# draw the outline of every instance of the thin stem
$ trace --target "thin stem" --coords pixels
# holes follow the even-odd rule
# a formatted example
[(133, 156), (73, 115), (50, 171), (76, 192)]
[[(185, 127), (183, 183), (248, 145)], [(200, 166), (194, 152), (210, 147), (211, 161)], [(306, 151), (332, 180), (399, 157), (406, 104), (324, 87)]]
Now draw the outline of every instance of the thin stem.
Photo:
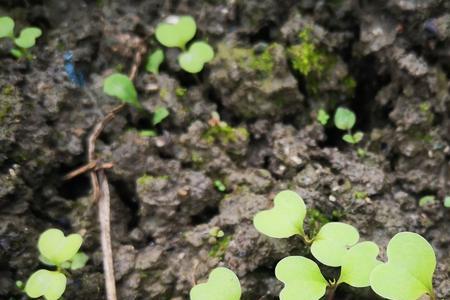
[(337, 284), (332, 284), (329, 289), (328, 292), (327, 300), (334, 300), (334, 297), (337, 286)]

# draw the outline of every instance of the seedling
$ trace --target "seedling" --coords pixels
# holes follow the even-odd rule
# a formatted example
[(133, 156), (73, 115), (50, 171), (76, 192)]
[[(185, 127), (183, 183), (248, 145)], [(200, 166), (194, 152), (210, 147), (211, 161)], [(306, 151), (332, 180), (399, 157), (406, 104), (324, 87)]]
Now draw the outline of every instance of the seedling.
[[(277, 238), (285, 238), (295, 235), (302, 237), (306, 244), (310, 245), (312, 255), (321, 263), (328, 266), (341, 268), (340, 276), (327, 281), (321, 273), (317, 264), (307, 258), (296, 256), (287, 257), (279, 262), (275, 271), (276, 277), (286, 285), (280, 294), (280, 300), (318, 300), (328, 292), (328, 299), (333, 299), (336, 288), (343, 282), (354, 287), (366, 287), (371, 285), (375, 292), (384, 297), (394, 300), (415, 300), (422, 295), (428, 294), (435, 299), (431, 283), (432, 276), (436, 265), (435, 257), (432, 247), (421, 237), (414, 233), (401, 233), (395, 236), (388, 245), (388, 263), (382, 264), (377, 258), (380, 248), (374, 243), (369, 241), (359, 242), (359, 233), (353, 226), (338, 222), (331, 222), (324, 225), (314, 237), (310, 238), (304, 231), (303, 224), (307, 212), (305, 203), (299, 195), (292, 191), (287, 190), (277, 194), (274, 200), (274, 208), (256, 213), (254, 220), (254, 225), (257, 230), (266, 235)], [(411, 290), (404, 294), (404, 289)]]
[(225, 192), (227, 188), (226, 187), (224, 183), (220, 180), (215, 180), (214, 183), (214, 185), (218, 191), (223, 192)]
[(230, 270), (226, 268), (222, 267), (218, 267), (211, 272), (207, 282), (199, 284), (193, 287), (190, 292), (190, 300), (239, 300), (241, 296), (241, 288), (239, 280), (235, 274)]
[(124, 102), (128, 103), (137, 108), (141, 108), (141, 104), (138, 100), (137, 93), (133, 83), (127, 76), (119, 73), (115, 73), (107, 77), (104, 81), (103, 86), (103, 90), (105, 94), (115, 97)]
[(433, 195), (428, 195), (421, 197), (419, 200), (419, 206), (422, 207), (423, 207), (434, 204), (436, 200), (436, 197)]
[(444, 199), (444, 207), (449, 208), (450, 208), (450, 196), (446, 196)]
[(164, 60), (164, 52), (160, 49), (158, 49), (149, 55), (146, 66), (146, 69), (148, 72), (156, 75), (159, 74), (159, 68), (161, 64)]
[(36, 39), (42, 35), (41, 29), (34, 27), (29, 27), (22, 29), (18, 37), (15, 37), (14, 32), (14, 27), (15, 25), (13, 19), (7, 16), (3, 17), (0, 17), (0, 38), (9, 38), (14, 43), (16, 47), (10, 50), (10, 53), (17, 58), (26, 57), (24, 58), (30, 59), (32, 58), (28, 51), (28, 49), (34, 46), (36, 42)]
[(345, 142), (352, 144), (356, 144), (361, 141), (363, 137), (363, 133), (359, 131), (353, 134), (351, 130), (355, 124), (356, 120), (356, 116), (352, 111), (348, 109), (343, 107), (339, 107), (336, 111), (334, 116), (334, 120), (335, 126), (339, 129), (348, 132), (342, 138)]
[(157, 107), (154, 112), (153, 114), (152, 121), (152, 125), (154, 126), (160, 123), (166, 118), (168, 117), (170, 113), (169, 112), (166, 107)]
[(323, 109), (319, 109), (318, 113), (317, 114), (317, 121), (324, 126), (327, 124), (330, 117), (328, 113)]
[(176, 17), (178, 16), (171, 16), (164, 22), (158, 25), (156, 29), (156, 38), (161, 44), (167, 47), (179, 47), (183, 52), (179, 55), (178, 60), (180, 67), (187, 72), (192, 73), (199, 73), (203, 68), (205, 63), (211, 61), (214, 57), (214, 52), (211, 46), (205, 42), (194, 42), (186, 52), (186, 44), (195, 36), (197, 27), (195, 21), (192, 17), (188, 16)]
[(370, 276), (370, 283), (373, 290), (379, 295), (388, 299), (397, 300), (416, 300), (427, 293), (433, 300), (437, 299), (432, 286), (432, 279), (436, 266), (436, 257), (432, 246), (422, 237), (416, 233), (406, 232), (402, 232), (395, 235), (390, 241), (387, 247), (387, 252), (388, 262), (375, 267)]
[(68, 269), (75, 270), (84, 267), (88, 259), (87, 255), (78, 251), (83, 241), (79, 234), (72, 234), (66, 237), (64, 236), (63, 232), (57, 229), (49, 229), (41, 234), (38, 241), (38, 247), (40, 254), (39, 258), (44, 264), (55, 267), (57, 271), (52, 271), (41, 269), (32, 274), (25, 284), (24, 290), (29, 297), (34, 298), (43, 297), (48, 300), (56, 300), (61, 297), (65, 290), (67, 280), (64, 269)]

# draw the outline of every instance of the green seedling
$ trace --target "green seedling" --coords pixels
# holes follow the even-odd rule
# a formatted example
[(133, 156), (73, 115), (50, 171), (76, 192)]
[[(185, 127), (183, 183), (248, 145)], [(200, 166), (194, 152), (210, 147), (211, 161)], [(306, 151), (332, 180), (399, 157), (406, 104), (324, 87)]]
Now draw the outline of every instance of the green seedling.
[(318, 113), (317, 114), (317, 121), (324, 126), (327, 124), (330, 117), (328, 113), (323, 109), (319, 109)]
[[(187, 72), (194, 74), (200, 72), (203, 68), (205, 63), (211, 61), (214, 57), (214, 50), (208, 43), (201, 41), (192, 43), (188, 50), (186, 50), (186, 44), (195, 36), (197, 27), (194, 18), (188, 16), (179, 17), (175, 16), (167, 18), (166, 22), (159, 24), (156, 29), (156, 39), (163, 45), (167, 47), (178, 47), (183, 51), (178, 58), (178, 62), (181, 68)], [(160, 58), (161, 54), (157, 57)]]
[(210, 61), (214, 58), (214, 51), (210, 45), (205, 42), (195, 42), (190, 46), (188, 51), (183, 53), (178, 57), (178, 61), (182, 69), (190, 73), (196, 73), (200, 72), (203, 68), (204, 64)]
[(334, 120), (335, 126), (339, 129), (348, 132), (342, 138), (345, 142), (352, 144), (356, 144), (360, 142), (364, 136), (362, 132), (357, 132), (353, 134), (351, 131), (356, 122), (356, 117), (354, 113), (350, 110), (346, 108), (340, 107), (336, 111), (334, 116)]
[(41, 269), (33, 273), (27, 281), (24, 288), (25, 293), (32, 298), (36, 298), (43, 297), (48, 300), (56, 300), (61, 297), (65, 290), (67, 280), (64, 269), (68, 269), (75, 270), (84, 267), (89, 258), (85, 253), (78, 252), (83, 241), (79, 234), (72, 234), (65, 237), (62, 231), (58, 229), (48, 229), (40, 235), (38, 242), (38, 249), (40, 253), (39, 259), (46, 265), (55, 267), (57, 271), (52, 271)]
[(152, 125), (154, 126), (160, 123), (166, 118), (168, 117), (170, 113), (169, 112), (166, 107), (157, 107), (154, 112), (153, 114), (152, 121)]
[(139, 136), (144, 137), (153, 137), (157, 136), (157, 135), (156, 131), (152, 130), (142, 130), (140, 131), (139, 132)]
[(153, 74), (158, 75), (159, 73), (159, 68), (161, 64), (164, 60), (164, 52), (160, 49), (158, 49), (156, 50), (148, 56), (147, 63), (145, 67), (148, 72)]
[(24, 58), (30, 59), (32, 58), (28, 51), (28, 49), (34, 46), (36, 42), (36, 39), (42, 35), (41, 29), (34, 27), (29, 27), (22, 29), (17, 39), (14, 34), (14, 28), (15, 24), (12, 18), (5, 16), (7, 17), (0, 17), (0, 38), (8, 38), (12, 40), (17, 47), (10, 50), (11, 54), (17, 58), (26, 57)]
[(222, 267), (218, 267), (211, 272), (207, 282), (199, 284), (193, 287), (190, 292), (190, 300), (239, 300), (241, 296), (241, 288), (239, 280), (235, 274), (230, 270), (226, 268)]
[(450, 196), (446, 196), (444, 199), (444, 207), (449, 208), (450, 208)]
[(225, 192), (227, 188), (226, 187), (222, 181), (220, 180), (215, 180), (214, 183), (215, 188), (219, 191), (221, 192)]
[(191, 40), (195, 35), (197, 27), (194, 19), (190, 16), (185, 16), (179, 17), (175, 16), (171, 16), (165, 22), (158, 25), (155, 32), (157, 40), (163, 45), (167, 47), (177, 47), (184, 50), (187, 42)]
[(224, 237), (225, 234), (224, 233), (219, 227), (215, 226), (214, 227), (210, 229), (209, 234), (209, 235), (213, 237), (220, 238)]
[(422, 237), (416, 233), (406, 232), (402, 232), (395, 235), (390, 241), (387, 247), (387, 252), (388, 262), (375, 267), (370, 276), (370, 283), (373, 290), (379, 295), (385, 298), (393, 300), (416, 300), (427, 293), (432, 300), (436, 299), (432, 284), (432, 279), (436, 266), (436, 257), (432, 246)]
[(434, 204), (436, 200), (436, 197), (433, 195), (426, 195), (428, 196), (421, 197), (419, 200), (419, 206), (422, 207), (423, 207)]
[(139, 103), (136, 90), (132, 81), (125, 75), (119, 73), (115, 73), (107, 77), (104, 81), (103, 86), (103, 90), (105, 94), (115, 97), (122, 101), (131, 105), (137, 108), (141, 108), (141, 104)]

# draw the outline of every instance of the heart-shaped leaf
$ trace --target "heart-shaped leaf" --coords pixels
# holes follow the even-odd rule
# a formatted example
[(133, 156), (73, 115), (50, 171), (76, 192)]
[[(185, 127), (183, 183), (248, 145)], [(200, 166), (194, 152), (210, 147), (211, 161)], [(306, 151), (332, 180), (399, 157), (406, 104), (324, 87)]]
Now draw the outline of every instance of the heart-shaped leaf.
[(182, 69), (190, 73), (196, 73), (200, 72), (203, 68), (205, 63), (211, 61), (214, 57), (214, 51), (210, 45), (204, 42), (196, 42), (191, 45), (188, 51), (181, 54), (178, 59), (180, 65)]
[(56, 300), (60, 298), (64, 292), (66, 287), (66, 277), (62, 273), (54, 271), (50, 271), (41, 269), (32, 274), (28, 280), (25, 286), (25, 291), (27, 295), (31, 298), (38, 298), (42, 296), (48, 300)]
[(269, 210), (262, 211), (256, 214), (253, 221), (255, 228), (260, 232), (268, 236), (276, 238), (287, 238), (293, 235), (297, 234), (304, 236), (303, 224), (306, 213), (306, 207), (302, 198), (296, 193), (288, 189), (277, 194), (274, 200), (274, 207)]
[(317, 260), (328, 266), (334, 267), (338, 267), (342, 265), (343, 259), (349, 248), (358, 242), (359, 238), (359, 232), (352, 226), (344, 223), (336, 222), (332, 222), (326, 224), (320, 229), (311, 246), (311, 252)]
[(83, 252), (79, 252), (75, 254), (75, 255), (72, 259), (70, 266), (71, 271), (72, 270), (76, 270), (84, 267), (89, 259), (89, 257)]
[(125, 75), (119, 73), (115, 73), (107, 77), (104, 82), (103, 86), (103, 90), (107, 95), (115, 97), (138, 108), (142, 107), (139, 102), (137, 97), (137, 93), (133, 84), (131, 80)]
[(390, 241), (387, 247), (387, 252), (388, 262), (380, 265), (375, 268), (371, 274), (370, 279), (370, 283), (373, 290), (379, 295), (385, 298), (393, 300), (416, 300), (424, 294), (434, 295), (432, 284), (432, 279), (436, 264), (436, 257), (432, 246), (422, 237), (416, 233), (408, 232), (402, 232), (395, 235)]
[(58, 229), (48, 229), (40, 235), (38, 242), (38, 248), (42, 256), (48, 261), (56, 265), (60, 265), (60, 264), (73, 258), (78, 251), (81, 246), (82, 242), (82, 237), (78, 234), (72, 234), (65, 237), (62, 231)]
[(30, 27), (22, 30), (19, 36), (19, 37), (14, 40), (15, 44), (20, 47), (25, 49), (33, 47), (35, 45), (36, 39), (42, 35), (42, 33), (41, 29), (34, 27)]
[(7, 16), (3, 17), (0, 17), (0, 38), (8, 37), (13, 38), (14, 36), (14, 23), (13, 19)]
[(199, 284), (193, 287), (190, 292), (190, 299), (193, 300), (239, 300), (241, 295), (241, 288), (239, 280), (235, 274), (230, 270), (226, 268), (222, 267), (218, 267), (211, 272), (208, 279), (206, 283)]
[(164, 61), (164, 52), (160, 49), (158, 49), (149, 55), (146, 66), (146, 70), (150, 73), (157, 75), (159, 72), (159, 68), (160, 64)]
[(339, 129), (344, 130), (350, 130), (354, 126), (356, 121), (356, 117), (354, 113), (350, 110), (346, 108), (342, 107), (340, 107), (336, 110), (335, 114), (334, 119), (335, 126)]
[(196, 24), (194, 19), (190, 16), (186, 16), (180, 17), (173, 16), (168, 18), (165, 22), (158, 25), (155, 32), (157, 40), (163, 45), (167, 47), (177, 47), (183, 49), (188, 41), (192, 39), (195, 35), (196, 31)]
[(311, 260), (301, 256), (290, 256), (281, 260), (276, 266), (275, 273), (277, 279), (283, 282), (285, 286), (280, 293), (280, 300), (318, 300), (325, 294), (328, 283), (321, 273), (317, 264)]
[(379, 248), (375, 243), (368, 241), (357, 244), (349, 249), (342, 261), (341, 274), (338, 283), (342, 283), (344, 282), (354, 287), (366, 287), (370, 285), (370, 275), (374, 268), (382, 262), (376, 259), (379, 252)]

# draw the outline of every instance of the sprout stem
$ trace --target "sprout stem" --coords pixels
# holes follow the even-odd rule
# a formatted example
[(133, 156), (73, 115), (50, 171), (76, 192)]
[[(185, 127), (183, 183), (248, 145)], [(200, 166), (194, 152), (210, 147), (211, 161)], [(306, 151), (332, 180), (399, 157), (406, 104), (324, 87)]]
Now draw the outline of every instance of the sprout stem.
[(333, 283), (329, 286), (327, 300), (333, 300), (334, 298), (335, 293), (337, 286), (337, 284)]

